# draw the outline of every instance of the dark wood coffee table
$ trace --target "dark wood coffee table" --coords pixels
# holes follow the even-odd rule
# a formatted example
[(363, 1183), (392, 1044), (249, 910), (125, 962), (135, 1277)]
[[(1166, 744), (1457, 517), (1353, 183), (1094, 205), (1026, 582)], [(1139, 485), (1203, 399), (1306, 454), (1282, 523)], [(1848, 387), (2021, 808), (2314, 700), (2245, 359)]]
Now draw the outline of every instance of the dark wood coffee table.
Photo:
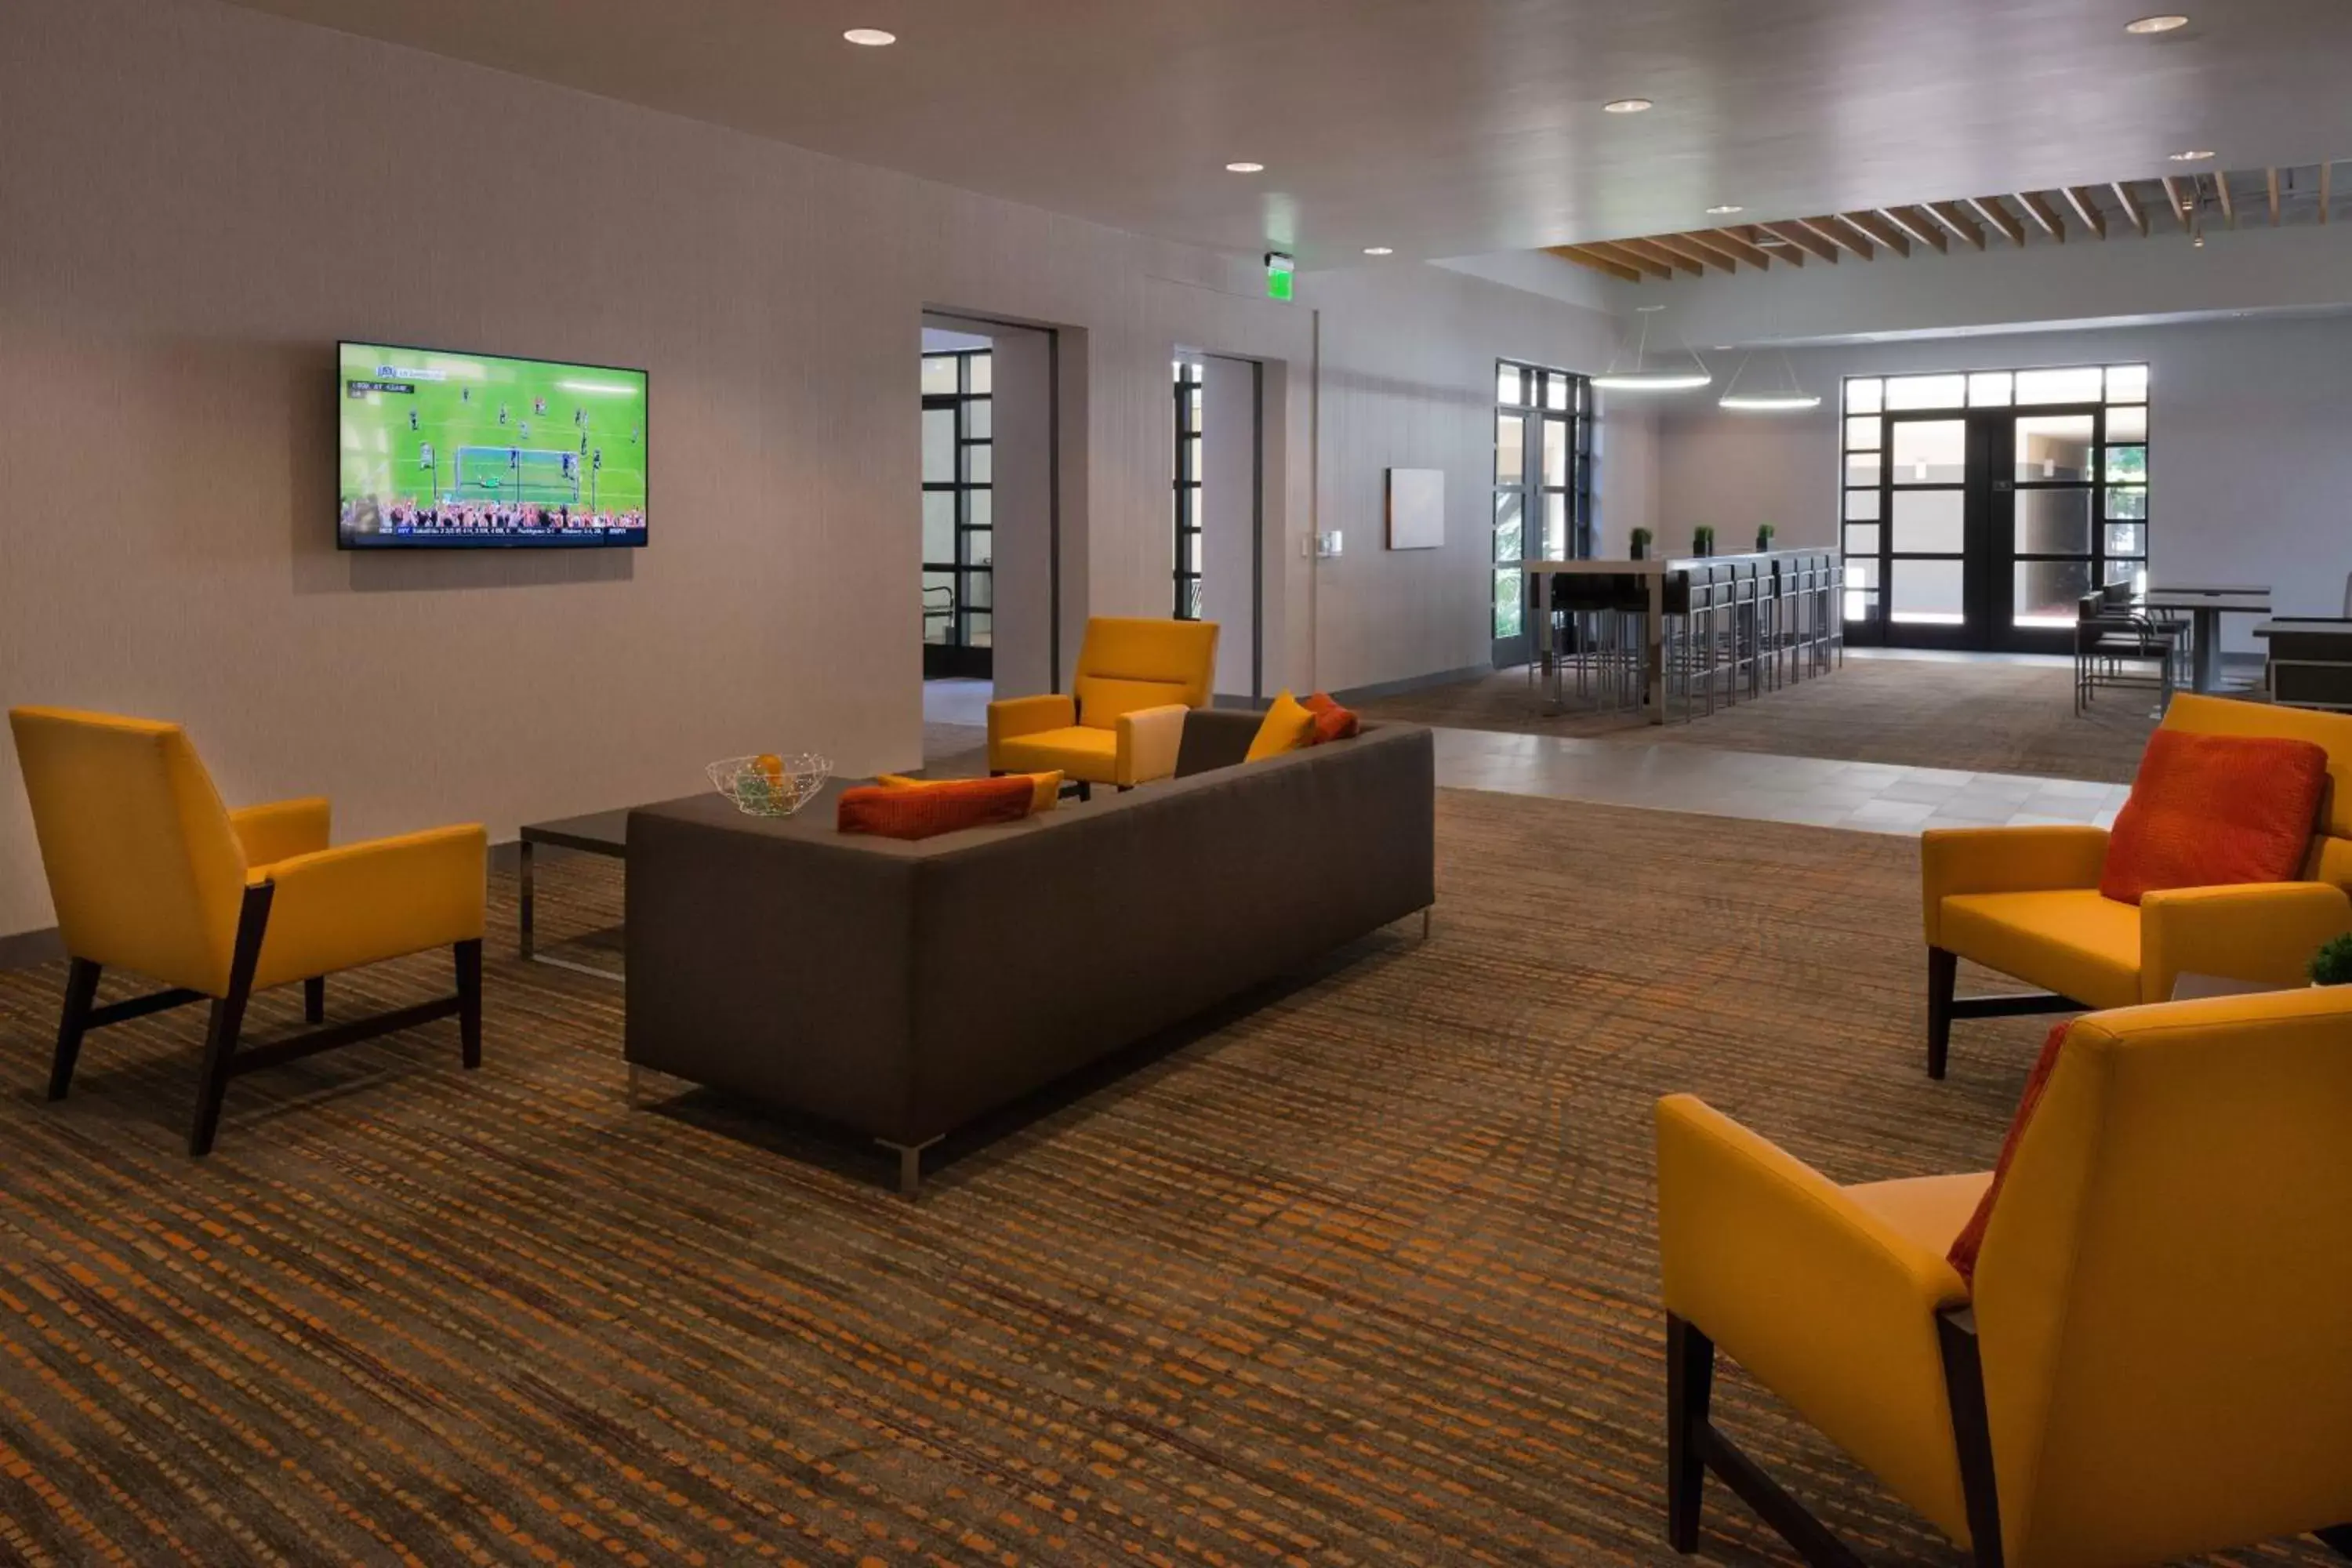
[(535, 952), (535, 849), (543, 846), (619, 859), (625, 858), (628, 810), (624, 808), (524, 826), (520, 829), (520, 953), (523, 959), (617, 981), (626, 979), (622, 972)]

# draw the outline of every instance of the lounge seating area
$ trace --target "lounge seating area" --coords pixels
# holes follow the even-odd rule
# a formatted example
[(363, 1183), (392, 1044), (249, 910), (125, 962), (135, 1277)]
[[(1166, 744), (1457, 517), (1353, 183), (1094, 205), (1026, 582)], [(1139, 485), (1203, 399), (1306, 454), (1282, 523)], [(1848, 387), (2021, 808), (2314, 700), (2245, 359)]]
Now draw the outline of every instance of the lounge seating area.
[(1833, 0), (1784, 15), (1573, 5), (634, 6), (303, 0), (10, 0), (0, 27), (0, 1564), (840, 1564), (866, 1568), (2316, 1568), (2352, 1563), (2352, 564), (2335, 517), (2352, 481), (2352, 123), (2330, 63), (2352, 57), (2352, 7), (2147, 16), (2030, 0), (2000, 15)]

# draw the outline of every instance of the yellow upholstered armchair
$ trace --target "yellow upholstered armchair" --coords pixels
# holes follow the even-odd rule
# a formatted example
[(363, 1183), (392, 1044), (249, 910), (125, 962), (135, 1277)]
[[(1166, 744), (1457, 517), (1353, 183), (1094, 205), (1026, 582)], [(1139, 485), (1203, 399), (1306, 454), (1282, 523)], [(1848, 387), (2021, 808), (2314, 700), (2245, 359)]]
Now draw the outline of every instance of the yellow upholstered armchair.
[[(2301, 984), (2308, 960), (2327, 941), (2352, 929), (2352, 716), (2183, 694), (2172, 700), (2163, 727), (2189, 732), (2301, 738), (2323, 746), (2329, 757), (2329, 786), (2301, 881), (2149, 892), (2138, 907), (2108, 900), (2098, 891), (2109, 835), (2097, 827), (2060, 826), (1927, 831), (1922, 837), (1923, 900), (1928, 959), (1928, 1073), (1945, 1077), (1951, 1023), (1957, 1018), (2118, 1007), (2169, 1000), (2178, 976), (2194, 973), (2268, 984)], [(2045, 988), (2041, 994), (1955, 997), (1957, 965), (1962, 957)]]
[(1209, 704), (1220, 626), (1213, 622), (1096, 617), (1089, 620), (1076, 670), (1073, 692), (992, 701), (988, 710), (989, 766), (992, 773), (1059, 771), (1083, 788), (1097, 783), (1126, 788), (1174, 774), (1185, 711)]
[[(486, 833), (475, 824), (330, 848), (328, 801), (312, 797), (229, 812), (178, 725), (52, 709), (17, 708), (9, 716), (62, 939), (71, 959), (49, 1089), (52, 1101), (65, 1098), (85, 1031), (204, 999), (213, 1004), (189, 1150), (200, 1156), (211, 1149), (229, 1077), (456, 1014), (466, 1068), (480, 1063), (480, 950), (485, 921)], [(253, 992), (301, 980), (309, 1022), (323, 1022), (325, 974), (444, 945), (455, 949), (455, 994), (238, 1052), (243, 1014)], [(100, 1006), (94, 997), (104, 967), (123, 967), (164, 984), (166, 990)]]
[(2352, 987), (2305, 989), (2105, 1012), (2075, 1022), (2011, 1162), (1969, 1281), (1946, 1258), (1992, 1177), (1983, 1173), (1841, 1186), (1691, 1097), (1658, 1105), (1659, 1232), (1668, 1331), (1668, 1538), (1678, 1552), (1696, 1550), (1705, 1473), (1711, 1468), (1813, 1564), (1859, 1562), (1708, 1418), (1716, 1352), (1727, 1352), (1987, 1568), (2088, 1568), (2155, 1563), (2309, 1531), (2352, 1557)]

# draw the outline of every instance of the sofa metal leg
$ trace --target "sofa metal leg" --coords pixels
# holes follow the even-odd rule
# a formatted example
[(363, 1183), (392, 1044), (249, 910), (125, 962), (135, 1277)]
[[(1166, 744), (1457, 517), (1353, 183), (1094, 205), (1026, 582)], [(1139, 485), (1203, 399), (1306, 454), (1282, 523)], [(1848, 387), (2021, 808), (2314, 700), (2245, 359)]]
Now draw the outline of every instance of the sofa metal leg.
[(1706, 1472), (1705, 1448), (1699, 1435), (1708, 1422), (1716, 1349), (1710, 1338), (1671, 1312), (1667, 1319), (1667, 1477), (1669, 1543), (1675, 1552), (1687, 1555), (1696, 1551)]
[(1957, 974), (1958, 954), (1931, 945), (1928, 951), (1928, 1020), (1927, 1072), (1931, 1079), (1942, 1080), (1946, 1076)]
[(1421, 940), (1425, 942), (1430, 939), (1432, 929), (1432, 921), (1433, 910), (1433, 905), (1424, 907), (1421, 913)]
[(305, 1022), (316, 1025), (323, 1022), (325, 1003), (325, 980), (323, 976), (313, 976), (303, 981)]
[(915, 1144), (901, 1144), (882, 1138), (876, 1141), (884, 1147), (895, 1152), (898, 1158), (898, 1191), (900, 1195), (911, 1201), (918, 1197), (921, 1180), (921, 1157), (924, 1152), (942, 1142), (942, 1138), (936, 1137)]
[(47, 1094), (49, 1101), (66, 1099), (81, 1043), (89, 1026), (102, 965), (93, 962), (75, 957), (70, 963)]

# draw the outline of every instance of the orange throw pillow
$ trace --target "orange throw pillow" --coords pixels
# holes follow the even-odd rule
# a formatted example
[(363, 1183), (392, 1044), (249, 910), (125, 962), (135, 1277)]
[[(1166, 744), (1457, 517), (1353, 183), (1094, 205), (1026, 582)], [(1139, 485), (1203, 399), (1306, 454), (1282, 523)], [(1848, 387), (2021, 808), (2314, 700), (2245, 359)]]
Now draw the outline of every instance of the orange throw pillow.
[(835, 823), (839, 831), (916, 840), (966, 828), (1018, 821), (1030, 815), (1038, 788), (1027, 774), (999, 778), (939, 781), (916, 787), (860, 786), (847, 790), (839, 798)]
[(2160, 729), (2151, 737), (2129, 796), (2111, 832), (2100, 885), (2103, 897), (2137, 906), (2147, 892), (2171, 889), (2294, 880), (2302, 875), (2327, 777), (2327, 752), (2317, 744), (2298, 739), (2196, 733)]
[(1303, 704), (1316, 718), (1307, 742), (1310, 746), (1356, 737), (1360, 731), (1360, 719), (1356, 712), (1340, 705), (1327, 693), (1318, 692), (1309, 696)]
[(1952, 1243), (1947, 1259), (1972, 1288), (1974, 1270), (1992, 1211), (2027, 1126), (2049, 1082), (2072, 1022), (2054, 1026), (2030, 1076), (2004, 1141), (1992, 1178), (1970, 1219)]
[[(1057, 770), (1049, 772), (997, 775), (1027, 779), (1035, 791), (1030, 814), (1034, 815), (1055, 808), (1058, 803), (1064, 778), (1063, 773)], [(880, 774), (875, 781), (879, 787), (893, 789), (929, 789), (967, 780), (926, 780), (895, 774)]]

